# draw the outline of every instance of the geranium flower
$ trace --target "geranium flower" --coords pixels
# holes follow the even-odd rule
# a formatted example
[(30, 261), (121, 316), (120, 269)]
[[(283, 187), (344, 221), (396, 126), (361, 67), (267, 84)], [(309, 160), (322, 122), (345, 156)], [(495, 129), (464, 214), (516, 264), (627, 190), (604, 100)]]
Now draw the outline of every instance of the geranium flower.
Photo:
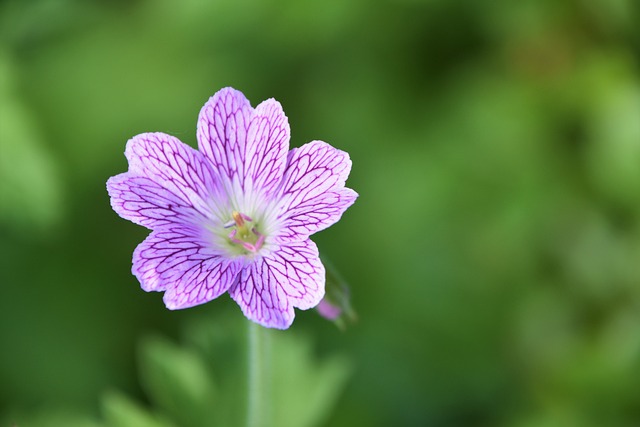
[(171, 136), (161, 133), (145, 133), (128, 140), (125, 153), (129, 163), (129, 171), (110, 178), (107, 183), (113, 209), (122, 217), (153, 231), (134, 251), (132, 271), (145, 291), (164, 291), (164, 302), (168, 309), (182, 309), (210, 301), (227, 292), (239, 305), (247, 318), (264, 326), (285, 329), (294, 321), (294, 308), (307, 309), (317, 306), (325, 292), (325, 272), (316, 246), (309, 236), (334, 224), (357, 197), (357, 193), (343, 186), (352, 167), (348, 154), (321, 141), (314, 141), (289, 151), (290, 127), (280, 104), (272, 98), (253, 108), (242, 93), (231, 88), (225, 88), (216, 93), (204, 106), (199, 115), (197, 127), (198, 151)]

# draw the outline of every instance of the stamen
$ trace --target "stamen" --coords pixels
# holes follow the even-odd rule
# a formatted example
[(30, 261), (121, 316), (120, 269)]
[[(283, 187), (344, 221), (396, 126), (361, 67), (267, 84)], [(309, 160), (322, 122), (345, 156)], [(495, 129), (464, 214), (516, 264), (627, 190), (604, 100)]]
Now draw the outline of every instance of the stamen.
[[(260, 233), (255, 227), (251, 227), (250, 223), (254, 221), (250, 217), (237, 211), (233, 211), (232, 214), (233, 220), (223, 225), (226, 228), (234, 227), (228, 236), (231, 242), (239, 245), (249, 252), (256, 253), (263, 246), (266, 237)], [(251, 236), (252, 232), (255, 237)]]
[(247, 242), (243, 242), (242, 245), (245, 249), (253, 253), (256, 253), (258, 249), (252, 244)]
[(241, 228), (242, 227), (244, 226), (244, 215), (243, 215), (236, 211), (232, 211), (232, 216), (237, 226)]
[(255, 227), (251, 229), (253, 230), (252, 231), (257, 237), (258, 235), (258, 239), (255, 244), (256, 248), (256, 250), (261, 248), (262, 244), (264, 243), (265, 237), (265, 236), (257, 231)]

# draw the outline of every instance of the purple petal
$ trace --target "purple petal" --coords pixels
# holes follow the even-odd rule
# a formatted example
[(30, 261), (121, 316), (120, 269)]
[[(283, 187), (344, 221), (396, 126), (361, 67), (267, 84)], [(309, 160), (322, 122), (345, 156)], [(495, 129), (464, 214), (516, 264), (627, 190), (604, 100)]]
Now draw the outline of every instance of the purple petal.
[(297, 149), (293, 149), (289, 154), (288, 162), (281, 188), (281, 204), (278, 216), (283, 226), (278, 239), (282, 242), (298, 240), (328, 227), (338, 221), (346, 209), (353, 204), (358, 196), (356, 191), (343, 187), (351, 169), (351, 162), (347, 153), (337, 149), (322, 141), (313, 141)]
[(280, 242), (289, 242), (299, 240), (307, 237), (336, 223), (344, 212), (349, 207), (354, 203), (358, 196), (356, 192), (348, 188), (342, 188), (342, 189), (329, 191), (312, 199), (307, 200), (294, 207), (289, 209), (286, 213), (287, 219), (283, 222), (284, 226), (279, 232), (277, 239)]
[[(183, 209), (191, 209), (193, 217), (203, 217), (208, 218), (219, 209), (213, 205), (215, 201), (221, 200), (221, 190), (217, 176), (210, 163), (203, 154), (176, 139), (168, 135), (160, 133), (145, 133), (137, 136), (128, 141), (125, 154), (129, 162), (128, 177), (143, 177), (157, 185), (147, 184), (148, 193), (143, 196), (138, 192), (135, 196), (149, 202), (170, 210), (176, 205)], [(137, 200), (133, 194), (126, 194), (125, 183), (125, 177), (113, 182), (121, 184), (119, 188), (124, 192), (116, 194), (125, 201), (132, 199)], [(158, 199), (151, 200), (152, 192), (162, 190), (158, 195)], [(140, 181), (128, 182), (130, 189)], [(120, 199), (116, 199), (115, 204), (120, 204)], [(160, 199), (164, 200), (166, 204), (160, 204)]]
[(258, 105), (254, 111), (249, 125), (247, 139), (247, 151), (244, 187), (249, 193), (253, 189), (268, 198), (277, 188), (282, 178), (286, 163), (289, 145), (290, 131), (288, 120), (279, 102), (269, 99)]
[(201, 110), (198, 118), (197, 135), (199, 150), (214, 164), (222, 178), (230, 181), (226, 183), (238, 186), (242, 184), (245, 174), (245, 160), (247, 131), (253, 110), (249, 102), (240, 91), (230, 88), (226, 88), (219, 91), (207, 101)]
[(281, 179), (285, 167), (290, 133), (288, 121), (279, 103), (272, 99), (262, 102), (254, 111), (242, 93), (230, 88), (225, 88), (215, 94), (204, 106), (199, 115), (197, 136), (200, 149), (216, 166), (226, 183), (228, 192), (238, 197), (253, 197), (255, 192), (268, 198), (275, 190)]
[(302, 309), (308, 309), (317, 305), (324, 295), (325, 279), (325, 270), (319, 258), (317, 246), (309, 239), (283, 246), (273, 253), (254, 262), (243, 270), (237, 283), (229, 289), (229, 294), (238, 303), (246, 317), (264, 326), (281, 329), (287, 329), (294, 320), (294, 307)]
[(205, 242), (197, 228), (186, 226), (168, 226), (153, 231), (134, 251), (132, 272), (139, 280), (144, 291), (165, 291), (164, 301), (168, 309), (181, 309), (208, 302), (228, 290), (235, 281), (242, 266), (242, 261), (235, 261), (227, 259)]
[(107, 187), (111, 200), (112, 207), (121, 217), (148, 228), (153, 229), (169, 224), (188, 223), (196, 223), (201, 217), (198, 212), (189, 204), (171, 192), (165, 189), (147, 177), (136, 176), (129, 173), (124, 173), (110, 178), (107, 182)]

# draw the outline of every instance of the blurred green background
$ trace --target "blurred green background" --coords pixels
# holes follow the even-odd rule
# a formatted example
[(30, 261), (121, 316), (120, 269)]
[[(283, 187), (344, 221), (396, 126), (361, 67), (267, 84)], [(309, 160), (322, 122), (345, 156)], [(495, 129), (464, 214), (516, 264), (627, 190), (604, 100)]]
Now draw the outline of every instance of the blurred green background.
[(104, 182), (127, 168), (123, 152), (127, 138), (146, 131), (165, 131), (195, 146), (195, 124), (200, 107), (218, 89), (230, 85), (244, 92), (254, 105), (271, 96), (281, 101), (292, 127), (292, 147), (319, 138), (350, 153), (354, 166), (348, 184), (361, 195), (340, 223), (313, 238), (349, 283), (359, 320), (343, 333), (312, 312), (299, 312), (290, 334), (306, 337), (317, 360), (334, 353), (349, 360), (353, 371), (320, 426), (503, 426), (507, 427), (640, 426), (640, 14), (635, 0), (526, 0), (270, 1), (138, 0), (134, 1), (4, 0), (0, 8), (0, 418), (21, 426), (45, 425), (23, 418), (54, 410), (101, 418), (103, 393), (116, 389), (146, 406), (149, 398), (138, 378), (139, 342), (151, 334), (178, 343), (196, 319), (208, 319), (211, 330), (220, 329), (220, 317), (242, 317), (229, 297), (182, 312), (166, 311), (158, 294), (145, 294), (130, 272), (131, 253), (148, 231), (119, 218), (110, 208)]

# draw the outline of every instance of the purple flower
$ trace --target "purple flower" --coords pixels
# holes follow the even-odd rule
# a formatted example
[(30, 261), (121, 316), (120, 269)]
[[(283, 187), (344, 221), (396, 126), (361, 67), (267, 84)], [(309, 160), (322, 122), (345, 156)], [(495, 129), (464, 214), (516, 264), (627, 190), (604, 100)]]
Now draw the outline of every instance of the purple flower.
[(323, 298), (317, 306), (316, 308), (320, 315), (329, 320), (334, 321), (340, 317), (343, 312), (342, 308), (326, 298)]
[(326, 271), (325, 295), (316, 308), (317, 312), (323, 317), (335, 323), (340, 329), (345, 330), (348, 322), (353, 322), (358, 318), (351, 305), (349, 288), (345, 281), (329, 261), (325, 261)]
[(344, 186), (352, 165), (348, 154), (321, 141), (314, 141), (289, 151), (290, 126), (280, 104), (272, 98), (253, 108), (242, 93), (231, 88), (225, 88), (216, 93), (201, 109), (197, 127), (198, 151), (171, 136), (161, 133), (144, 133), (128, 141), (125, 153), (129, 163), (129, 171), (108, 179), (107, 186), (113, 209), (122, 217), (153, 231), (134, 251), (132, 271), (145, 291), (164, 291), (164, 301), (168, 309), (182, 309), (207, 302), (226, 292), (238, 303), (247, 318), (264, 326), (285, 329), (294, 321), (294, 308), (309, 309), (320, 303), (325, 291), (325, 270), (316, 247), (309, 236), (334, 224), (357, 197), (357, 193)]

